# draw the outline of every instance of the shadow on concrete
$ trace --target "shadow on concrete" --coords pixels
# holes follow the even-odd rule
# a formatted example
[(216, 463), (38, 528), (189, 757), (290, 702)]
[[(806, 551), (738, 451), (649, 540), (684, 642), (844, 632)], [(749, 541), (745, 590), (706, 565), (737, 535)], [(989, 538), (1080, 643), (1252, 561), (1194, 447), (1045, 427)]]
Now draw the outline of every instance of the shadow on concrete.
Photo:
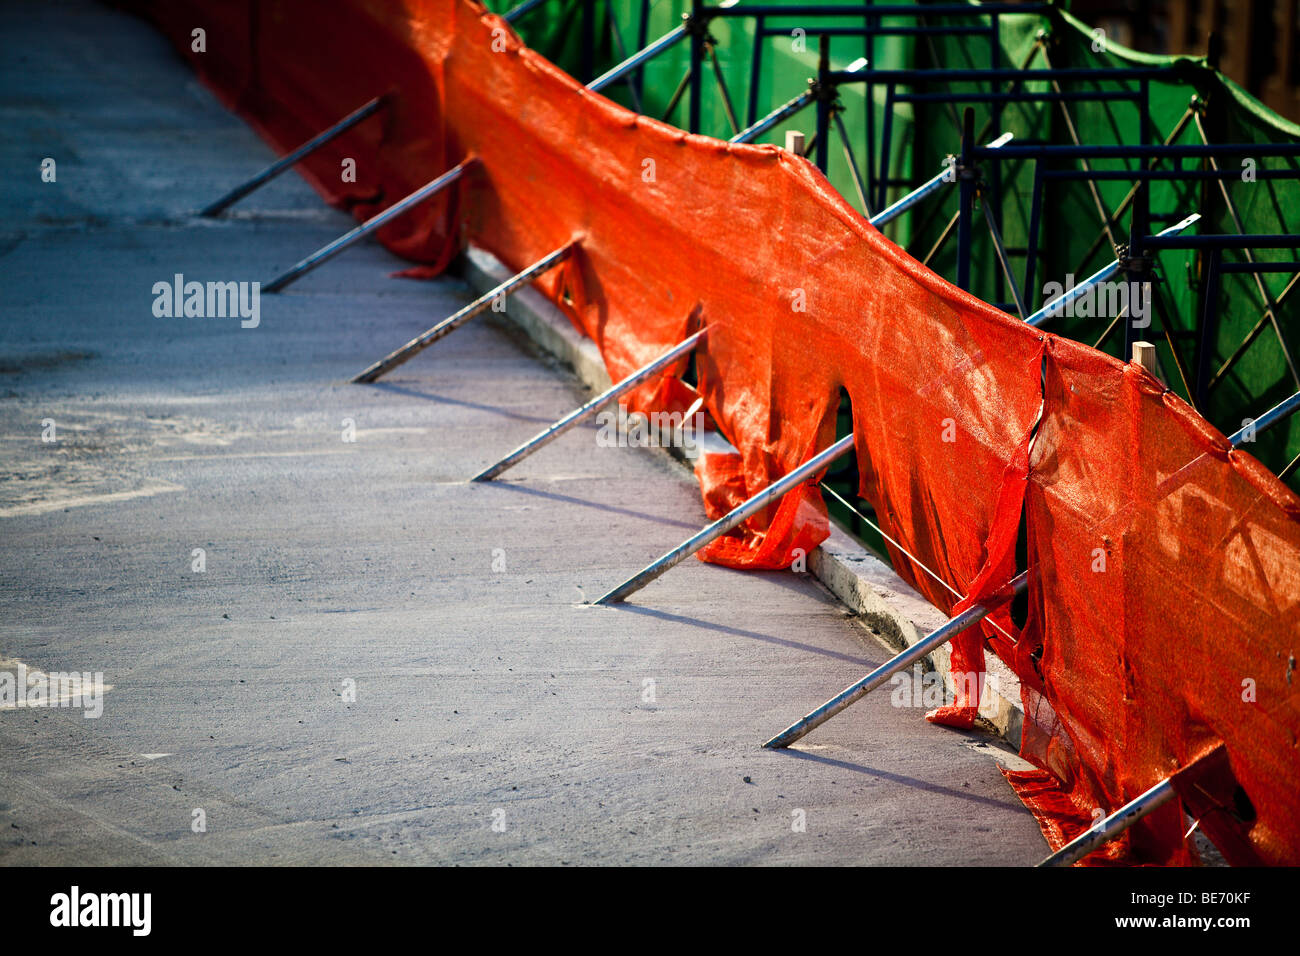
[(936, 785), (913, 777), (897, 774), (834, 758), (826, 757), (804, 751), (789, 749), (775, 751), (797, 759), (816, 762), (907, 786), (920, 790), (956, 798), (1013, 813), (1020, 818), (1024, 813), (1024, 806), (1017, 800), (1000, 800), (960, 789)]
[(855, 664), (869, 670), (873, 665), (860, 657), (810, 645), (801, 642), (743, 629), (715, 623), (683, 615), (663, 611), (643, 606), (627, 604), (613, 604), (608, 607), (652, 617), (670, 622), (756, 640), (791, 649), (825, 656)]
[[(391, 393), (419, 399), (435, 403), (491, 412), (502, 417), (548, 425), (552, 423), (553, 419), (508, 411), (495, 406), (471, 402), (423, 392), (416, 389), (384, 382), (368, 383), (370, 387), (384, 390)], [(506, 454), (511, 448), (503, 448), (501, 454)]]
[[(629, 509), (526, 486), (517, 481), (495, 480), (482, 483), (487, 486), (510, 490), (561, 502), (642, 519), (660, 524), (692, 530), (698, 530), (699, 525), (668, 518), (644, 511)], [(658, 556), (647, 554), (647, 562)]]

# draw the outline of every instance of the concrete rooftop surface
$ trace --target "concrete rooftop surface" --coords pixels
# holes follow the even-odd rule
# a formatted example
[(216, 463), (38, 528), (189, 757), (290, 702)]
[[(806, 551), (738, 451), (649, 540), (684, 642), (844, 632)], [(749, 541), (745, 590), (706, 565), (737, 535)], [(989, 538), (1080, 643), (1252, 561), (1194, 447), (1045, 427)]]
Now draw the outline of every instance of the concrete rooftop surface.
[[(25, 2), (0, 5), (0, 162), (0, 671), (103, 672), (102, 716), (71, 707), (0, 708), (0, 862), (8, 864), (1034, 864), (1049, 852), (1036, 824), (1003, 779), (997, 762), (1021, 763), (992, 737), (928, 725), (921, 707), (894, 707), (888, 689), (867, 698), (786, 752), (762, 751), (760, 743), (892, 655), (813, 577), (792, 573), (743, 573), (688, 560), (617, 609), (586, 604), (707, 523), (691, 474), (660, 450), (597, 447), (595, 426), (572, 432), (490, 485), (465, 480), (590, 396), (573, 377), (503, 325), (478, 319), (371, 387), (346, 384), (352, 375), (471, 299), (463, 281), (391, 278), (404, 265), (373, 242), (358, 246), (278, 295), (262, 295), (258, 328), (242, 328), (239, 318), (157, 318), (152, 310), (157, 281), (265, 281), (352, 226), (291, 172), (212, 221), (194, 212), (274, 158), (244, 122), (224, 110), (148, 24), (95, 2)], [(42, 181), (43, 159), (56, 160), (56, 181)]]

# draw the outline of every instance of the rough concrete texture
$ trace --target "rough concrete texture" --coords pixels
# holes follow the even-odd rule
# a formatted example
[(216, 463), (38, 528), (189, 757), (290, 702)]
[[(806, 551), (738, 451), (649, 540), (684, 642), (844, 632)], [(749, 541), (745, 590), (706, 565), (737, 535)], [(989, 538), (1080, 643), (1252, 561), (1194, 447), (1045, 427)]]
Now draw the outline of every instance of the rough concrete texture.
[[(807, 569), (857, 616), (860, 623), (897, 652), (916, 644), (947, 622), (947, 617), (900, 577), (893, 568), (832, 523), (830, 536), (808, 558)], [(592, 392), (604, 392), (611, 384), (596, 344), (577, 331), (567, 317), (535, 289), (527, 286), (507, 300), (504, 316), (543, 350), (564, 362)], [(986, 655), (986, 672), (980, 697), (980, 716), (1014, 749), (1019, 749), (1024, 719), (1020, 682), (1014, 672), (993, 655)], [(464, 273), (467, 283), (484, 295), (510, 276), (511, 270), (484, 250), (472, 247), (466, 252)], [(692, 463), (697, 453), (734, 453), (734, 447), (715, 431), (705, 431), (694, 444), (666, 448), (675, 457)], [(942, 645), (925, 658), (927, 668), (931, 668), (951, 694), (956, 685), (951, 670), (949, 645)]]
[[(489, 486), (464, 479), (586, 397), (574, 379), (489, 322), (474, 322), (372, 388), (344, 384), (350, 375), (467, 301), (463, 283), (389, 279), (401, 264), (375, 245), (357, 247), (281, 295), (262, 297), (260, 327), (241, 330), (238, 319), (154, 318), (152, 285), (179, 272), (194, 280), (265, 280), (350, 226), (290, 174), (213, 223), (191, 213), (271, 158), (241, 121), (225, 113), (145, 24), (89, 2), (15, 2), (0, 7), (3, 192), (0, 209), (0, 657), (46, 671), (102, 671), (107, 689), (98, 720), (69, 708), (0, 709), (0, 860), (6, 863), (948, 863), (1035, 863), (1047, 850), (1036, 826), (1002, 779), (995, 761), (1014, 760), (995, 740), (936, 727), (879, 692), (785, 753), (763, 752), (758, 743), (889, 656), (829, 593), (807, 575), (742, 573), (688, 561), (619, 610), (582, 605), (702, 525), (699, 494), (682, 467), (657, 451), (597, 448), (594, 427), (570, 434)], [(57, 160), (57, 183), (41, 182), (42, 158)], [(54, 419), (57, 443), (42, 442), (43, 420)], [(192, 571), (194, 548), (205, 549), (206, 571)], [(200, 808), (208, 830), (192, 832)]]

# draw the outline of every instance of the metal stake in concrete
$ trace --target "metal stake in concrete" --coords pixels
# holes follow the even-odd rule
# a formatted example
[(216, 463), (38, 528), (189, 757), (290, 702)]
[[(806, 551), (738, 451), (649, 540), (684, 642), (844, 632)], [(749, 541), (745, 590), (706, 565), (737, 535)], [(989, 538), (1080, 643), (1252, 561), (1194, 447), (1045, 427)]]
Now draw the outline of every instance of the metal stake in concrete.
[(764, 748), (786, 748), (887, 681), (896, 673), (909, 667), (926, 655), (955, 638), (971, 626), (977, 623), (1010, 598), (1023, 592), (1028, 585), (1028, 571), (1019, 574), (1002, 589), (999, 595), (1006, 595), (1005, 599), (971, 607), (873, 671), (809, 714), (763, 744)]
[(541, 260), (506, 280), (482, 296), (379, 361), (373, 364), (350, 381), (354, 383), (371, 383), (489, 308), (497, 298), (506, 296), (519, 286), (530, 282), (570, 256), (578, 243), (574, 241), (551, 253)]
[(325, 144), (376, 112), (386, 104), (386, 96), (380, 96), (371, 100), (341, 120), (269, 166), (264, 170), (201, 210), (200, 215), (206, 217), (215, 217), (225, 209), (271, 180)]
[(308, 272), (339, 254), (358, 241), (419, 204), (431, 198), (461, 178), (475, 158), (469, 157), (455, 167), (299, 262), (289, 270), (270, 282), (262, 286), (262, 291), (271, 293), (279, 291)]
[(1068, 866), (1080, 860), (1103, 844), (1117, 837), (1139, 820), (1170, 801), (1176, 795), (1171, 778), (1166, 778), (1099, 822), (1037, 865), (1041, 867)]
[(493, 479), (517, 463), (595, 414), (605, 404), (618, 398), (692, 350), (705, 334), (706, 330), (701, 329), (676, 346), (569, 414), (562, 418), (494, 464), (473, 477), (470, 481), (485, 481)]
[(851, 433), (795, 469), (645, 568), (637, 574), (592, 603), (604, 605), (620, 602), (711, 542), (732, 529), (852, 450), (855, 444)]

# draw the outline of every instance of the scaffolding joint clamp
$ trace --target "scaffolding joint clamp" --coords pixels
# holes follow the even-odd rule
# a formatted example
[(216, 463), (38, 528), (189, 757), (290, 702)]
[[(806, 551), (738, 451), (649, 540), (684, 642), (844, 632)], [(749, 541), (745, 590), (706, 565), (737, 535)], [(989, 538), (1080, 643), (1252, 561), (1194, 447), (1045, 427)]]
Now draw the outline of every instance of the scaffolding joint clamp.
[(1116, 251), (1121, 271), (1128, 273), (1138, 273), (1146, 275), (1152, 273), (1153, 259), (1148, 256), (1129, 256), (1127, 247), (1122, 247)]
[(838, 100), (838, 85), (832, 82), (823, 82), (819, 77), (808, 77), (809, 93), (813, 100), (820, 102), (828, 102), (834, 105)]
[(717, 43), (708, 33), (709, 25), (712, 15), (710, 8), (702, 8), (698, 15), (688, 12), (682, 14), (683, 25), (688, 35), (701, 37), (705, 43)]

